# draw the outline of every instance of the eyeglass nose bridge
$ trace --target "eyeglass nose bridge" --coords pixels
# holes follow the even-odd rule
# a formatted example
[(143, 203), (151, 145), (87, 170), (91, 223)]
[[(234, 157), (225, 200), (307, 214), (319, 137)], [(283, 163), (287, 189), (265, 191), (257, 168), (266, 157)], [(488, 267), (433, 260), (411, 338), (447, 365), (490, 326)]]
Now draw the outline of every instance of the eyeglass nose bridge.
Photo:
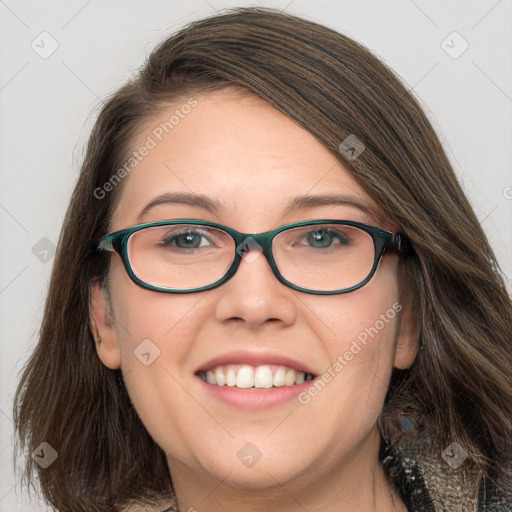
[(226, 280), (234, 276), (243, 258), (246, 263), (253, 263), (259, 257), (263, 255), (278, 280), (287, 284), (283, 279), (278, 270), (272, 251), (272, 242), (277, 233), (274, 231), (270, 231), (262, 233), (240, 233), (232, 230), (232, 235), (236, 244), (235, 257), (234, 261), (225, 278)]

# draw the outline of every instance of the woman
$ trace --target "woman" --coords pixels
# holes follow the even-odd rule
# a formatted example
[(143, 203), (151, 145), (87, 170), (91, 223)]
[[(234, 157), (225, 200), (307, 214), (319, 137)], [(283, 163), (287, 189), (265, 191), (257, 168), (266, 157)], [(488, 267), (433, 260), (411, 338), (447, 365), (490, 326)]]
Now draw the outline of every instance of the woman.
[(253, 8), (236, 10), (191, 24), (158, 47), (138, 76), (110, 98), (98, 117), (65, 221), (51, 281), (39, 343), (19, 383), (14, 415), (22, 448), (28, 451), (26, 475), (38, 477), (45, 499), (59, 511), (165, 510), (396, 511), (510, 511), (510, 341), (512, 337), (510, 302), (490, 246), (459, 185), (437, 137), (422, 110), (389, 69), (357, 43), (322, 26), (273, 10)]

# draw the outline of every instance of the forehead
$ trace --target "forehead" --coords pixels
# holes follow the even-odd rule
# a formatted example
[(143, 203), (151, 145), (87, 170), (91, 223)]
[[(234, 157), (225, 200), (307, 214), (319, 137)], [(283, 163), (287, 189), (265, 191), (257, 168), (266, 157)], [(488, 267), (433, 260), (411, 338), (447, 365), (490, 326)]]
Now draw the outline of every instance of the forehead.
[(208, 196), (220, 206), (216, 220), (237, 227), (233, 222), (242, 221), (246, 229), (265, 229), (286, 212), (286, 207), (294, 197), (337, 193), (350, 196), (375, 209), (374, 204), (339, 161), (311, 134), (268, 103), (254, 95), (221, 91), (185, 98), (161, 111), (142, 126), (129, 151), (137, 153), (137, 161), (126, 178), (112, 224), (115, 229), (133, 224), (147, 204), (163, 194), (178, 192)]

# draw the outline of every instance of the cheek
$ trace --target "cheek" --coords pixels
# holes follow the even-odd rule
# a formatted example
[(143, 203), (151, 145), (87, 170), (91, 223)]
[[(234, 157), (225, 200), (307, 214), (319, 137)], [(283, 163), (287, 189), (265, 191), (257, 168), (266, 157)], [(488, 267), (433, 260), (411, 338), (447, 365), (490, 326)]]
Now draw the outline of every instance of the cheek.
[[(201, 298), (196, 294), (172, 294), (160, 293), (142, 288), (131, 281), (121, 264), (112, 267), (111, 271), (112, 289), (112, 300), (115, 307), (115, 315), (116, 329), (124, 357), (123, 365), (133, 366), (133, 353), (142, 342), (148, 339), (156, 345), (161, 352), (160, 357), (168, 356), (170, 340), (178, 338), (185, 341), (193, 336), (194, 324), (189, 320), (195, 315), (190, 315)], [(180, 354), (180, 345), (173, 344), (173, 358)]]
[(390, 257), (369, 284), (355, 292), (335, 297), (335, 301), (328, 297), (315, 297), (315, 307), (308, 303), (309, 309), (313, 311), (317, 332), (322, 334), (322, 342), (328, 363), (316, 385), (311, 387), (302, 397), (302, 404), (310, 403), (320, 410), (330, 410), (339, 420), (333, 428), (337, 429), (337, 433), (355, 431), (373, 425), (381, 411), (393, 365), (400, 314), (402, 309), (396, 273), (396, 262)]
[(352, 343), (357, 341), (361, 345), (368, 349), (365, 353), (372, 353), (378, 349), (385, 349), (389, 351), (394, 348), (392, 342), (396, 336), (396, 330), (401, 309), (399, 288), (397, 275), (398, 269), (398, 259), (394, 256), (389, 256), (381, 261), (381, 265), (372, 279), (368, 284), (356, 291), (346, 294), (334, 296), (316, 296), (308, 301), (308, 309), (313, 315), (310, 320), (316, 323), (318, 333), (323, 337), (323, 344), (330, 353), (349, 350)]
[(200, 313), (199, 304), (202, 296), (190, 294), (177, 295), (154, 292), (135, 285), (121, 266), (111, 270), (112, 292), (112, 299), (114, 306), (116, 330), (122, 354), (122, 373), (130, 398), (143, 422), (151, 432), (157, 424), (172, 425), (172, 418), (167, 417), (161, 407), (162, 402), (171, 405), (170, 410), (184, 410), (190, 406), (190, 397), (186, 395), (181, 384), (185, 383), (191, 374), (187, 364), (190, 349), (201, 325), (197, 318)]

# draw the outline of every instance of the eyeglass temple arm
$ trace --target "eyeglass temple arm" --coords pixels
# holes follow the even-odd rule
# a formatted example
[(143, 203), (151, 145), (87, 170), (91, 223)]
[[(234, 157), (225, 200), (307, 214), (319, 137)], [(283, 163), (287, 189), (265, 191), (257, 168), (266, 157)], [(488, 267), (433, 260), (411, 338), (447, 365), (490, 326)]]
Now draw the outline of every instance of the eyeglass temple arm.
[(96, 254), (100, 254), (104, 252), (116, 252), (115, 244), (115, 240), (114, 240), (109, 236), (108, 235), (101, 239), (100, 241), (94, 249), (93, 252)]
[(414, 251), (410, 239), (404, 234), (397, 234), (393, 233), (388, 248), (402, 254), (412, 254)]

